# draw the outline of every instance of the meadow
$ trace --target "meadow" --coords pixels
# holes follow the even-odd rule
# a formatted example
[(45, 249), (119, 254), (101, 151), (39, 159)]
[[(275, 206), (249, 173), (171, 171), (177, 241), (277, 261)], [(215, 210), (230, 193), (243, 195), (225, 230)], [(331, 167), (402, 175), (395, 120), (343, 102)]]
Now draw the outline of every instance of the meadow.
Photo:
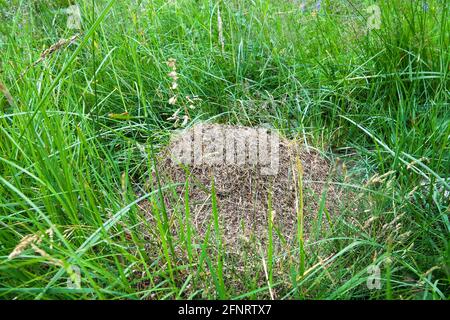
[[(450, 37), (449, 8), (447, 0), (413, 1), (391, 0), (367, 1), (207, 0), (57, 0), (0, 0), (0, 299), (422, 299), (450, 299), (450, 223), (449, 219), (450, 169), (450, 108), (449, 103)], [(207, 240), (197, 244), (189, 240), (189, 208), (182, 212), (188, 238), (173, 239), (167, 231), (171, 223), (160, 200), (171, 186), (143, 187), (155, 170), (155, 156), (167, 143), (172, 131), (204, 121), (251, 126), (271, 126), (290, 139), (298, 139), (322, 151), (334, 163), (340, 163), (346, 178), (341, 184), (359, 199), (361, 206), (332, 217), (332, 229), (320, 231), (309, 241), (280, 251), (245, 256), (239, 264), (226, 254), (226, 249)], [(145, 224), (138, 206), (144, 199), (152, 203), (160, 219), (157, 229), (144, 237)], [(249, 248), (257, 248), (258, 236), (248, 242)], [(212, 222), (212, 233), (218, 230), (218, 220)], [(76, 10), (67, 8), (76, 3), (81, 21)], [(180, 259), (180, 252), (187, 254), (189, 259)], [(213, 202), (214, 216), (219, 214)]]

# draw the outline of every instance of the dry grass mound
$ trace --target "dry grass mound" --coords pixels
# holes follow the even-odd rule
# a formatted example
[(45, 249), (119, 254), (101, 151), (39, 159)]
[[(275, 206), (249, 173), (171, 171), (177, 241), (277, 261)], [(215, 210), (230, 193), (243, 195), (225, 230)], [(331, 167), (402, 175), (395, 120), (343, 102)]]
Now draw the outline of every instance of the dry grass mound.
[[(302, 211), (306, 238), (312, 225), (318, 221), (318, 212), (323, 211), (323, 223), (326, 224), (326, 217), (337, 214), (339, 195), (332, 183), (332, 169), (329, 163), (319, 152), (283, 138), (273, 131), (266, 129), (214, 124), (199, 124), (174, 136), (166, 149), (159, 154), (158, 166), (162, 184), (175, 183), (182, 184), (164, 193), (166, 207), (172, 222), (172, 231), (175, 235), (180, 225), (175, 213), (184, 216), (185, 205), (184, 201), (185, 181), (189, 181), (189, 205), (192, 224), (198, 236), (203, 237), (212, 219), (212, 181), (214, 181), (215, 191), (223, 241), (232, 249), (239, 239), (248, 239), (254, 235), (263, 243), (267, 240), (269, 224), (269, 205), (272, 209), (273, 231), (275, 242), (279, 243), (280, 233), (287, 242), (295, 240), (297, 229), (297, 218)], [(149, 203), (140, 205), (151, 221), (152, 217)]]

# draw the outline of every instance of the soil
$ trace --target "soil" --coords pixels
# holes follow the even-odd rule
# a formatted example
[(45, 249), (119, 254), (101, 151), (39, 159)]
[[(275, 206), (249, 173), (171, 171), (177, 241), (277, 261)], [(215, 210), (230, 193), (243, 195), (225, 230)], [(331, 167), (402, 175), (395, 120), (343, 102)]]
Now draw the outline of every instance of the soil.
[[(269, 232), (269, 205), (272, 211), (274, 243), (295, 241), (298, 229), (298, 217), (303, 214), (304, 238), (307, 239), (314, 225), (318, 226), (319, 212), (322, 212), (321, 224), (326, 227), (328, 217), (338, 214), (340, 193), (332, 183), (335, 173), (328, 160), (317, 151), (312, 148), (282, 137), (274, 131), (267, 129), (215, 124), (199, 124), (174, 136), (170, 143), (157, 157), (157, 166), (162, 186), (173, 183), (178, 184), (170, 190), (164, 190), (164, 201), (171, 224), (171, 232), (175, 237), (179, 232), (179, 226), (185, 215), (185, 188), (187, 180), (191, 222), (200, 244), (209, 226), (214, 235), (212, 188), (213, 181), (217, 202), (218, 214), (222, 240), (228, 249), (236, 249), (237, 244), (243, 239), (255, 238), (262, 243), (266, 243)], [(150, 202), (146, 201), (139, 205), (149, 223), (154, 223)]]

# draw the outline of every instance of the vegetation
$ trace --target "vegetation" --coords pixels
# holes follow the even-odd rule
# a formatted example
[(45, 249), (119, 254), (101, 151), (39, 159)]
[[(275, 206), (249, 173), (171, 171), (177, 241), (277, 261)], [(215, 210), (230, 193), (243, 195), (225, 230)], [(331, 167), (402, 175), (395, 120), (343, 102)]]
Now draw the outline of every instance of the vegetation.
[[(448, 1), (407, 1), (395, 0), (361, 1), (177, 0), (78, 0), (82, 30), (67, 27), (69, 0), (0, 0), (0, 298), (76, 299), (156, 299), (199, 298), (264, 299), (448, 299), (450, 295), (449, 148), (450, 126), (449, 88), (450, 36)], [(195, 244), (189, 220), (189, 206), (180, 209), (186, 231), (184, 240), (172, 239), (160, 194), (170, 191), (171, 185), (142, 187), (153, 175), (155, 156), (175, 128), (207, 120), (213, 122), (274, 127), (287, 137), (299, 139), (325, 152), (347, 177), (342, 184), (360, 200), (360, 206), (332, 217), (332, 230), (322, 230), (304, 243), (302, 226), (299, 222), (299, 245), (283, 251), (269, 247), (269, 256), (258, 249), (258, 238), (248, 239), (254, 255), (247, 255), (240, 266), (226, 252), (226, 247), (209, 239), (209, 234), (220, 233), (216, 196), (212, 189), (213, 219), (203, 242)], [(159, 227), (151, 230), (151, 240), (142, 231), (146, 224), (137, 205), (145, 198), (154, 206)], [(369, 288), (378, 268), (381, 276), (380, 289)], [(377, 11), (365, 11), (372, 4), (379, 6), (381, 24), (377, 29)], [(176, 75), (168, 76), (176, 59)], [(270, 223), (270, 236), (277, 229)]]

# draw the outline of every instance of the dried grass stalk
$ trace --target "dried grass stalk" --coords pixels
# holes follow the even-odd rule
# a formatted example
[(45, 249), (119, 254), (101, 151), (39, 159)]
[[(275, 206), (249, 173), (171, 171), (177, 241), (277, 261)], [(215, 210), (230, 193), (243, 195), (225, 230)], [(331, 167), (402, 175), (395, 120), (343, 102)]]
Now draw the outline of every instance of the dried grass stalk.
[(6, 98), (8, 102), (11, 106), (14, 106), (15, 104), (14, 100), (12, 96), (4, 83), (0, 81), (0, 90)]
[(66, 39), (61, 39), (57, 42), (46, 49), (42, 52), (38, 60), (37, 60), (29, 66), (20, 74), (19, 79), (22, 79), (25, 74), (32, 68), (33, 68), (44, 60), (51, 55), (56, 52), (62, 49), (63, 48), (68, 46), (77, 40), (81, 35), (82, 34), (78, 33), (76, 34), (70, 38)]

